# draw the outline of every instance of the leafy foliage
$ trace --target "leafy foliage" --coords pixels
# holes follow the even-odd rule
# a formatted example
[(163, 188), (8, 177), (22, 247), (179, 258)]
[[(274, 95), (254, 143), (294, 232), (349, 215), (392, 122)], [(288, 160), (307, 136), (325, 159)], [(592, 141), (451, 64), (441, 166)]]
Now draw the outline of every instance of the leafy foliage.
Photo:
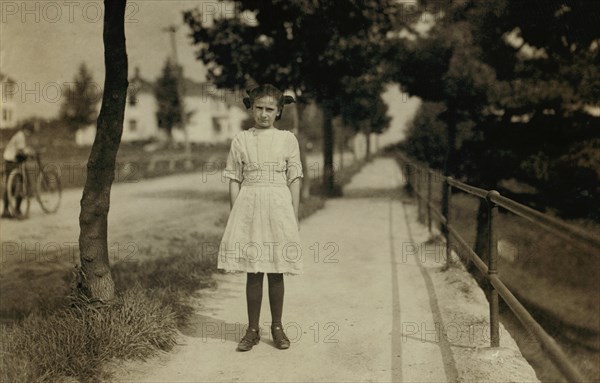
[(410, 122), (406, 133), (407, 139), (402, 143), (401, 148), (412, 157), (418, 160), (428, 164), (432, 167), (438, 169), (442, 168), (444, 163), (448, 145), (446, 131), (446, 126), (439, 118), (439, 114), (443, 112), (445, 106), (441, 103), (435, 103), (425, 102), (420, 108)]
[[(598, 125), (598, 117), (591, 114), (589, 109), (600, 104), (599, 47), (600, 37), (594, 25), (594, 15), (600, 15), (600, 3), (585, 1), (532, 1), (491, 0), (483, 2), (421, 2), (421, 13), (432, 9), (444, 9), (438, 15), (438, 21), (428, 33), (422, 34), (415, 32), (399, 39), (394, 49), (399, 64), (395, 77), (404, 90), (427, 101), (445, 103), (446, 111), (438, 116), (447, 126), (450, 143), (450, 171), (467, 177), (468, 181), (484, 187), (495, 187), (501, 179), (515, 178), (545, 192), (543, 205), (559, 207), (562, 213), (579, 214), (588, 206), (588, 216), (600, 218), (598, 203), (593, 204), (593, 196), (600, 195), (598, 172), (600, 161), (591, 160), (582, 167), (580, 158), (596, 158), (589, 155), (595, 145), (589, 144), (598, 134), (593, 127)], [(468, 126), (467, 139), (460, 145), (456, 141), (456, 125)], [(410, 141), (430, 139), (412, 129)], [(579, 201), (577, 205), (562, 202), (566, 198)], [(596, 207), (589, 211), (591, 203)]]
[[(327, 193), (333, 194), (333, 136), (331, 120), (342, 112), (342, 105), (351, 104), (363, 113), (376, 130), (382, 130), (387, 120), (378, 116), (382, 111), (378, 93), (367, 91), (372, 96), (365, 107), (364, 99), (359, 99), (370, 81), (380, 82), (385, 77), (383, 67), (383, 56), (386, 52), (386, 37), (393, 27), (398, 4), (391, 0), (325, 0), (321, 1), (301, 0), (276, 0), (268, 2), (253, 0), (231, 2), (237, 12), (229, 17), (220, 17), (208, 22), (206, 16), (198, 8), (184, 13), (184, 21), (190, 27), (193, 43), (199, 46), (198, 56), (208, 68), (208, 80), (223, 88), (246, 88), (257, 83), (272, 83), (280, 88), (293, 90), (302, 105), (314, 100), (322, 109), (324, 117), (323, 131), (324, 177)], [(363, 124), (356, 121), (353, 127)], [(362, 76), (362, 80), (351, 82)]]
[(271, 2), (251, 1), (235, 1), (236, 14), (232, 17), (218, 19), (210, 26), (203, 22), (206, 16), (196, 9), (185, 13), (184, 18), (191, 30), (194, 44), (201, 45), (197, 56), (207, 65), (209, 81), (213, 81), (220, 87), (238, 88), (255, 83), (273, 83), (284, 89), (295, 89), (299, 95), (318, 102), (329, 101), (336, 98), (344, 78), (360, 76), (367, 68), (371, 68), (380, 55), (387, 31), (391, 30), (394, 7), (392, 1), (355, 1), (351, 0), (337, 1), (330, 0), (317, 2), (302, 0), (287, 1), (276, 0)]
[(83, 62), (79, 68), (78, 72), (73, 81), (66, 89), (65, 98), (59, 113), (59, 120), (66, 125), (69, 131), (74, 132), (83, 127), (93, 124), (98, 116), (97, 105), (102, 95), (98, 84), (93, 81), (92, 74)]
[(173, 128), (181, 125), (181, 108), (183, 108), (183, 100), (180, 99), (180, 95), (178, 90), (179, 80), (178, 71), (182, 71), (181, 67), (177, 67), (169, 58), (163, 67), (161, 76), (157, 81), (155, 88), (155, 95), (157, 102), (157, 109), (156, 116), (159, 128), (164, 129), (170, 138)]

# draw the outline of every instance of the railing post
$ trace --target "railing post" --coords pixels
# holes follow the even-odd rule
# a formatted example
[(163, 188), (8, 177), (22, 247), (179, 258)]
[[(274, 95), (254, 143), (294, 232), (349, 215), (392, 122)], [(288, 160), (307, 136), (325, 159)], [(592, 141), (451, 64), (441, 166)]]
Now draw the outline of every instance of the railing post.
[(449, 181), (453, 178), (449, 176), (444, 178), (443, 186), (442, 207), (442, 214), (445, 218), (446, 222), (445, 224), (442, 223), (440, 228), (445, 238), (446, 242), (446, 268), (448, 268), (452, 265), (451, 252), (451, 239), (450, 232), (448, 228), (450, 224), (450, 211), (451, 201), (452, 187)]
[[(500, 195), (498, 191), (492, 190), (487, 193), (488, 219), (488, 249), (489, 253), (488, 262), (488, 277), (497, 273), (497, 247), (495, 231), (493, 226), (497, 208), (494, 202), (492, 202), (491, 197)], [(490, 337), (491, 347), (499, 347), (499, 302), (498, 293), (491, 283), (489, 277), (488, 279), (489, 298), (490, 312)]]
[(428, 230), (431, 235), (432, 230), (431, 209), (431, 205), (432, 183), (432, 170), (428, 168), (427, 171), (427, 214)]

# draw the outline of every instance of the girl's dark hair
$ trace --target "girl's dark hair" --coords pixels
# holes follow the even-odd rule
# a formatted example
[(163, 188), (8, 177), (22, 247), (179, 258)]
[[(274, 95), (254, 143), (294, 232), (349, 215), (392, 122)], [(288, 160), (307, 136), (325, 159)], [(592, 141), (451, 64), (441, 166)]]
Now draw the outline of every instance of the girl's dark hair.
[(256, 99), (258, 99), (267, 96), (271, 97), (276, 100), (279, 108), (279, 112), (276, 117), (276, 121), (280, 119), (282, 114), (284, 105), (296, 102), (292, 96), (284, 96), (283, 92), (274, 86), (270, 84), (264, 84), (253, 88), (246, 90), (248, 96), (243, 98), (243, 102), (247, 109), (250, 109), (253, 105)]

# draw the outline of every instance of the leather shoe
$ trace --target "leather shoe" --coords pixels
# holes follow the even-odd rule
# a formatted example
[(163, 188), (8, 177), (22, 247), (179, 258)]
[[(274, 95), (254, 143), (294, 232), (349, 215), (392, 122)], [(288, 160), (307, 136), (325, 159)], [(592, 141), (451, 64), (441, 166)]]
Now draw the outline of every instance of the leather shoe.
[(258, 329), (248, 328), (245, 335), (241, 340), (238, 345), (237, 350), (240, 351), (247, 351), (251, 350), (253, 346), (258, 344), (260, 340), (260, 335)]

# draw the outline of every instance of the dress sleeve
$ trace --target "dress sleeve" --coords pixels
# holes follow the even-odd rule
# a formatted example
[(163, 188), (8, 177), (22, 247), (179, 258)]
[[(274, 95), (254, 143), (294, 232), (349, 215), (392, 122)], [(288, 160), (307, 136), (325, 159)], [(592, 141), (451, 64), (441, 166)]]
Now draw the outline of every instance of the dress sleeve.
[(237, 134), (232, 141), (225, 168), (223, 174), (225, 177), (241, 182), (243, 181), (243, 146), (241, 140), (240, 134)]
[(299, 144), (297, 139), (295, 135), (290, 132), (288, 141), (288, 157), (286, 167), (287, 184), (290, 185), (295, 179), (303, 177), (303, 171), (300, 157)]

